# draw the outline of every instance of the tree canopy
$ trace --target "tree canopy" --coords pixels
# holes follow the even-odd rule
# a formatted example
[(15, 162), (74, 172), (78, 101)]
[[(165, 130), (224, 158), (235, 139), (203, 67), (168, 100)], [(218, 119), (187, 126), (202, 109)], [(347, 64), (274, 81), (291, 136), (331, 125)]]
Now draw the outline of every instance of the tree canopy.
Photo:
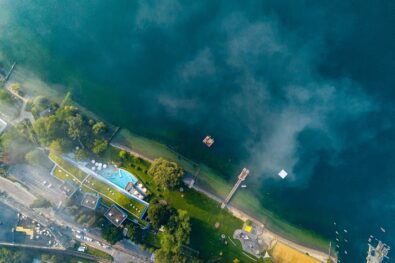
[(92, 152), (98, 155), (102, 153), (107, 149), (108, 145), (108, 141), (104, 139), (95, 139), (92, 149)]
[(128, 238), (135, 243), (138, 244), (142, 242), (142, 233), (140, 227), (136, 224), (129, 224), (127, 227), (128, 230), (127, 233)]
[(107, 129), (107, 126), (102, 122), (99, 122), (95, 123), (92, 127), (93, 132), (97, 135), (100, 134), (104, 133)]
[(167, 205), (155, 201), (150, 203), (150, 205), (148, 209), (147, 216), (152, 225), (154, 229), (158, 229), (162, 226), (167, 225), (168, 222), (171, 217), (176, 214), (176, 210)]
[(172, 215), (164, 229), (164, 231), (162, 234), (160, 243), (161, 247), (156, 253), (155, 261), (159, 263), (182, 262), (186, 262), (186, 258), (182, 251), (182, 246), (189, 243), (189, 235), (191, 230), (190, 223), (190, 219), (187, 212), (183, 210), (177, 210), (177, 214)]
[(114, 226), (106, 224), (101, 230), (102, 236), (105, 240), (107, 240), (110, 244), (114, 244), (123, 239), (122, 231), (118, 228)]
[(148, 172), (149, 175), (153, 176), (155, 181), (159, 186), (170, 189), (173, 189), (179, 185), (181, 179), (184, 174), (183, 170), (177, 163), (169, 161), (163, 158), (157, 158), (152, 164)]

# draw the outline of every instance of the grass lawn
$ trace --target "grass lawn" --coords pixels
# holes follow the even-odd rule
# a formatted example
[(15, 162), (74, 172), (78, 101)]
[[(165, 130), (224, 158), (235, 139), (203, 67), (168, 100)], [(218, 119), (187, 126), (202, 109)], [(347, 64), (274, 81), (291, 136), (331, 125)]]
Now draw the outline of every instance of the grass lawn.
[[(105, 204), (109, 206), (113, 204), (116, 204), (122, 208), (130, 214), (133, 218), (138, 219), (141, 217), (145, 209), (145, 205), (140, 202), (129, 197), (125, 194), (118, 191), (114, 186), (108, 185), (101, 181), (91, 176), (89, 176), (59, 156), (51, 154), (51, 159), (56, 161), (59, 166), (55, 168), (54, 175), (63, 181), (66, 180), (73, 180), (76, 184), (81, 184), (82, 180), (84, 182), (80, 189), (84, 192), (90, 192), (99, 193), (102, 197)], [(142, 223), (142, 220), (138, 220)]]
[(65, 160), (61, 157), (55, 154), (50, 153), (49, 158), (53, 161), (64, 170), (66, 171), (74, 177), (81, 182), (85, 179), (88, 175), (82, 171)]
[[(191, 218), (191, 225), (192, 229), (191, 236), (190, 247), (199, 251), (199, 255), (205, 260), (217, 259), (217, 262), (232, 262), (234, 258), (238, 258), (242, 262), (256, 262), (245, 255), (242, 251), (241, 246), (239, 241), (233, 239), (233, 232), (242, 227), (243, 222), (226, 211), (220, 208), (218, 203), (198, 192), (192, 189), (185, 187), (183, 192), (172, 192), (157, 188), (153, 178), (146, 173), (150, 165), (147, 161), (136, 158), (130, 158), (130, 160), (124, 163), (124, 168), (139, 178), (154, 196), (164, 199), (172, 206), (178, 209), (186, 210)], [(108, 158), (116, 159), (119, 151), (111, 147), (107, 153)], [(227, 246), (221, 238), (222, 234), (226, 234)], [(217, 221), (220, 225), (218, 229), (214, 228)], [(219, 255), (222, 251), (222, 256)]]

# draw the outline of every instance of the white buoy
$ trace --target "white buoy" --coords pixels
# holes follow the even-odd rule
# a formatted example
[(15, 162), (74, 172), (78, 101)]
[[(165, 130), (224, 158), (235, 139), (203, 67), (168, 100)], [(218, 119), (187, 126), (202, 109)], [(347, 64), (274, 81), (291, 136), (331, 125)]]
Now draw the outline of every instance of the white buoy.
[(283, 168), (278, 174), (283, 180), (288, 174)]

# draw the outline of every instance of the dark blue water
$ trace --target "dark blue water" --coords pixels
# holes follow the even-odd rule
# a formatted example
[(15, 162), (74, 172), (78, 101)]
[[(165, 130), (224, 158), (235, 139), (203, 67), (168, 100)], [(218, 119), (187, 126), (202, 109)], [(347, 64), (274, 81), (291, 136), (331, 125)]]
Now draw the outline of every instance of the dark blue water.
[[(341, 253), (344, 262), (363, 262), (366, 255), (368, 236), (372, 234), (395, 246), (395, 125), (394, 121), (395, 81), (395, 5), (393, 1), (268, 1), (136, 1), (41, 1), (5, 0), (0, 3), (0, 51), (6, 56), (31, 69), (49, 82), (65, 84), (73, 88), (73, 98), (113, 123), (166, 143), (193, 159), (206, 162), (228, 178), (246, 164), (251, 168), (257, 197), (261, 195), (262, 204), (293, 223), (313, 230), (335, 240), (335, 230), (342, 232)], [(208, 133), (216, 137), (216, 145), (209, 154), (201, 144), (202, 137)], [(291, 175), (282, 182), (275, 174), (284, 167)], [(386, 229), (386, 234), (380, 231), (380, 225)]]

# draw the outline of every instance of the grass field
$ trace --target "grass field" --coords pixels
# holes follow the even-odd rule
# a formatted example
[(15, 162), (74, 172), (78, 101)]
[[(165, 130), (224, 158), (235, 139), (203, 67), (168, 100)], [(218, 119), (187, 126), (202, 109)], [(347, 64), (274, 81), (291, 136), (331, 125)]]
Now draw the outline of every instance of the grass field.
[[(54, 175), (63, 181), (66, 180), (74, 181), (74, 183), (79, 184), (83, 192), (92, 192), (97, 193), (101, 195), (105, 204), (109, 206), (109, 205), (116, 204), (122, 208), (130, 214), (134, 218), (139, 219), (145, 211), (145, 207), (142, 203), (135, 200), (120, 192), (116, 188), (90, 176), (85, 173), (69, 163), (58, 155), (51, 154), (51, 159), (55, 161), (58, 165), (54, 171)], [(81, 185), (82, 181), (84, 183)]]

